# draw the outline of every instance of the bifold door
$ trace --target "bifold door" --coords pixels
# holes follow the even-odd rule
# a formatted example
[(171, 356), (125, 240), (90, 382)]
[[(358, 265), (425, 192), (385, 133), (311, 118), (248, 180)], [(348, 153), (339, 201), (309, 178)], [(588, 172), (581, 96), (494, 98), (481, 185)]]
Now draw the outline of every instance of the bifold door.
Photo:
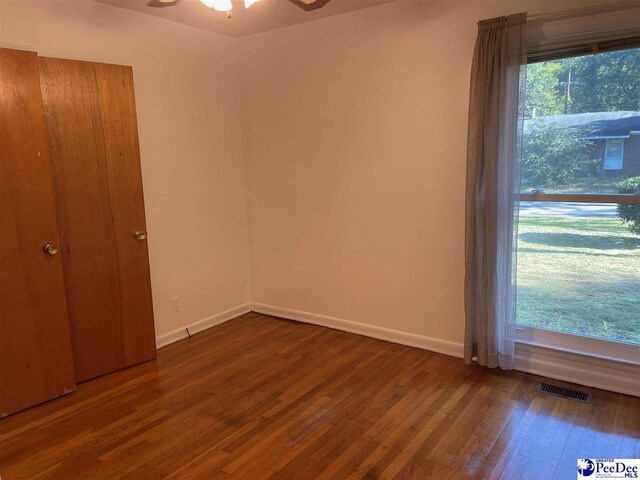
[(74, 368), (70, 341), (56, 213), (56, 201), (53, 176), (46, 136), (42, 101), (40, 91), (38, 56), (34, 53), (0, 48), (0, 362), (0, 417), (69, 392), (75, 389)]
[(82, 381), (131, 365), (154, 358), (156, 353), (137, 127), (132, 71), (130, 67), (40, 57), (40, 81), (49, 141), (57, 183), (62, 255), (77, 381)]

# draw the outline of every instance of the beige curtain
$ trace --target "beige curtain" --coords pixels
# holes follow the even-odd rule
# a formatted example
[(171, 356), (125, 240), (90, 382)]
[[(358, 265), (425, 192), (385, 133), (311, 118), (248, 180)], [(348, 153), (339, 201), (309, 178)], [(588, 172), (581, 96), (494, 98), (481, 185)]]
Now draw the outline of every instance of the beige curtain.
[(480, 365), (510, 369), (515, 367), (515, 301), (514, 256), (519, 182), (524, 82), (526, 59), (526, 13), (480, 21), (472, 68), (467, 153), (466, 216), (466, 260), (465, 295), (466, 329), (465, 334), (465, 360), (468, 364), (475, 358)]

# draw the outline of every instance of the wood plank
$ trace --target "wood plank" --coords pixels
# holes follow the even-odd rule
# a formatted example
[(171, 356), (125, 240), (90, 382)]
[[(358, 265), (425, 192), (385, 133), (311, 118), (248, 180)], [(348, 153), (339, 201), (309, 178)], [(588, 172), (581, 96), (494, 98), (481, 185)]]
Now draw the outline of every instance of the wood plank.
[(35, 53), (0, 48), (0, 302), (1, 307), (0, 328), (0, 417), (35, 404), (72, 391), (75, 387), (73, 363), (60, 255), (47, 256), (43, 251), (43, 246), (48, 243), (59, 245), (52, 167), (46, 140), (43, 108), (40, 92), (38, 61)]
[(149, 362), (80, 384), (76, 394), (9, 417), (0, 423), (0, 474), (5, 478), (152, 478), (263, 479), (462, 478), (474, 479), (519, 478), (539, 467), (552, 476), (575, 471), (575, 460), (585, 454), (602, 458), (607, 451), (631, 454), (640, 450), (640, 399), (579, 386), (595, 397), (591, 406), (534, 392), (541, 378), (519, 372), (490, 371), (480, 367), (466, 365), (459, 359), (338, 331), (251, 313), (159, 350), (156, 362)]

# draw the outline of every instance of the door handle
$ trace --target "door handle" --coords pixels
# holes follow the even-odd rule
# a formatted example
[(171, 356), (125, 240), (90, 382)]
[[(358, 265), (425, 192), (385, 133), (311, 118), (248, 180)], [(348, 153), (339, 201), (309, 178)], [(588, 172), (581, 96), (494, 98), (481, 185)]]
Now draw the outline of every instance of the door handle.
[(136, 231), (134, 235), (137, 240), (139, 241), (143, 241), (146, 239), (147, 233), (143, 231)]
[(52, 256), (58, 253), (58, 249), (55, 245), (51, 243), (48, 243), (43, 246), (43, 250), (46, 255)]

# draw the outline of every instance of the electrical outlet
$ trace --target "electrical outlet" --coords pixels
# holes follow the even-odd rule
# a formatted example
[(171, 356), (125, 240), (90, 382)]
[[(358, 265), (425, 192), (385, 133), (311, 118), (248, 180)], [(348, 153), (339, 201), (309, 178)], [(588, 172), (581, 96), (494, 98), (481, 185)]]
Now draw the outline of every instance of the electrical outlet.
[(174, 297), (171, 299), (172, 311), (174, 313), (179, 312), (181, 309), (181, 301), (180, 297)]

